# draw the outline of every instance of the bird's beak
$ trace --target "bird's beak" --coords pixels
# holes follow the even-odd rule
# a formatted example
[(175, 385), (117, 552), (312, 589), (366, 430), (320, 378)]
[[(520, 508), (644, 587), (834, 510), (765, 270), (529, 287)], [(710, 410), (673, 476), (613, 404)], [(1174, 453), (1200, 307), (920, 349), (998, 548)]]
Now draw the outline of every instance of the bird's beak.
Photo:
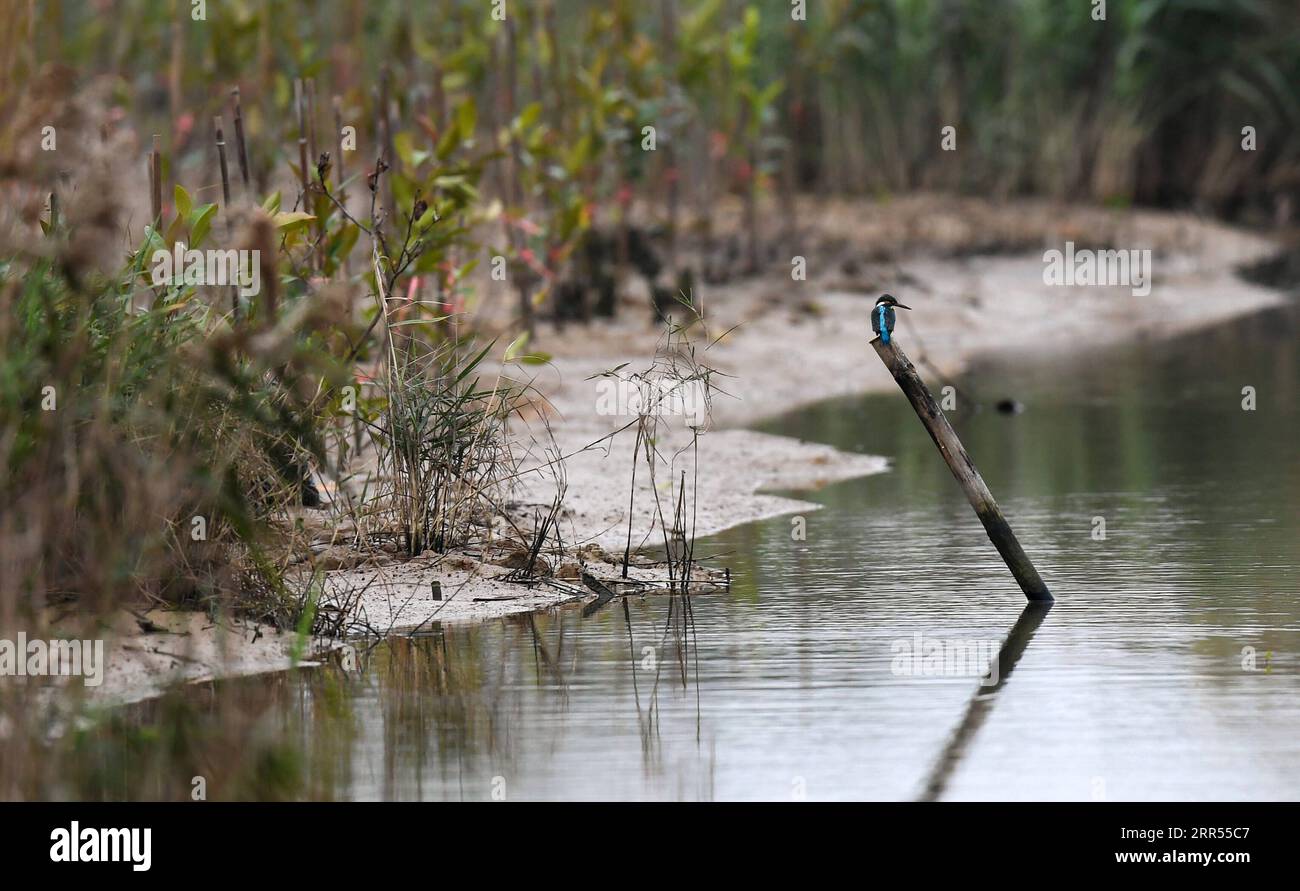
[(912, 308), (899, 303), (895, 303), (895, 308), (909, 310)]

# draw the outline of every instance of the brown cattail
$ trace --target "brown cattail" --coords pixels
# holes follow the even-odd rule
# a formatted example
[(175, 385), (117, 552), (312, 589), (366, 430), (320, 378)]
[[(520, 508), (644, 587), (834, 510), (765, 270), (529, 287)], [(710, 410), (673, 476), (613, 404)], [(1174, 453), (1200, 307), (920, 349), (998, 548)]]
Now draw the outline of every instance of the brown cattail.
[[(308, 78), (305, 83), (305, 92), (308, 150), (308, 157), (315, 159), (324, 159), (317, 161), (318, 176), (323, 186), (325, 172), (328, 168), (329, 153), (318, 154), (316, 136), (316, 91), (314, 78)], [(319, 214), (315, 224), (318, 244), (323, 244), (325, 233), (325, 221)], [(323, 250), (316, 250), (313, 257), (317, 270), (323, 270), (325, 262), (325, 256)], [(317, 213), (309, 193), (304, 210), (310, 213)]]
[[(342, 132), (343, 128), (342, 115), (342, 97), (336, 94), (332, 99), (336, 140), (335, 171), (335, 181), (338, 185), (339, 191), (337, 198), (338, 202), (345, 207), (347, 198), (344, 184), (346, 180)], [(342, 260), (342, 267), (345, 278), (350, 274), (350, 267), (349, 258), (345, 255)], [(350, 298), (351, 294), (349, 289), (349, 312), (351, 309)]]
[(161, 138), (160, 134), (154, 134), (150, 163), (150, 175), (152, 223), (156, 230), (162, 228), (162, 193), (161, 170)]
[(448, 106), (445, 82), (445, 73), (441, 65), (435, 62), (433, 70), (433, 99), (434, 121), (437, 134), (441, 136), (448, 120)]
[(223, 197), (222, 211), (226, 218), (226, 226), (228, 235), (230, 230), (230, 205), (231, 201), (227, 159), (226, 154), (226, 144), (224, 140), (222, 116), (218, 115), (214, 119), (216, 143), (218, 155)]
[(184, 31), (179, 20), (174, 20), (171, 24), (170, 35), (171, 53), (168, 83), (169, 107), (173, 128), (180, 119), (182, 102), (182, 76), (185, 54)]
[[(379, 111), (382, 139), (383, 157), (390, 161), (395, 158), (395, 153), (389, 105), (390, 99), (391, 71), (386, 64), (381, 71), (379, 93)], [(396, 205), (391, 178), (383, 195), (385, 216), (388, 220), (394, 218)]]
[[(222, 117), (218, 115), (214, 119), (216, 142), (222, 186), (223, 200), (221, 211), (225, 219), (225, 226), (228, 239), (231, 233), (230, 204), (230, 187), (223, 129)], [(231, 287), (231, 302), (234, 319), (238, 321), (240, 310), (238, 288)]]
[(334, 160), (334, 169), (335, 173), (334, 180), (338, 187), (338, 193), (337, 197), (341, 203), (346, 203), (346, 191), (343, 185), (346, 179), (342, 135), (343, 128), (342, 97), (338, 95), (333, 95), (332, 100), (336, 141)]
[(550, 53), (550, 63), (554, 79), (554, 119), (562, 129), (565, 121), (564, 59), (558, 36), (555, 2), (547, 2), (544, 13), (547, 42)]
[(307, 121), (308, 155), (311, 159), (319, 157), (316, 138), (316, 91), (314, 78), (308, 78), (305, 83), (306, 91), (306, 117)]
[(302, 78), (295, 78), (294, 83), (294, 94), (298, 125), (298, 147), (300, 167), (301, 205), (305, 211), (308, 199), (309, 181), (305, 114), (304, 84)]
[(236, 85), (231, 91), (234, 107), (234, 121), (237, 157), (239, 162), (243, 186), (246, 192), (249, 188), (249, 172), (243, 124), (240, 88)]
[(257, 212), (251, 225), (251, 237), (252, 249), (259, 251), (261, 290), (258, 314), (260, 323), (263, 328), (269, 328), (274, 325), (277, 313), (278, 293), (278, 280), (276, 272), (276, 252), (274, 224), (270, 217), (261, 212)]

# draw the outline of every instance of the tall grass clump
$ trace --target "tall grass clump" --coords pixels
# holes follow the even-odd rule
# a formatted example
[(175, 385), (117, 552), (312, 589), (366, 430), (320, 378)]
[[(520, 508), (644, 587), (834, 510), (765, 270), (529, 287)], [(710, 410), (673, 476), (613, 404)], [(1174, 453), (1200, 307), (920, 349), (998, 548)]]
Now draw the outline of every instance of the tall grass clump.
[(0, 485), (0, 533), (8, 544), (4, 569), (5, 610), (28, 611), (34, 619), (44, 607), (77, 597), (95, 608), (154, 602), (212, 607), (228, 606), (249, 581), (277, 586), (279, 566), (266, 547), (301, 492), (300, 468), (323, 451), (311, 414), (312, 387), (303, 387), (305, 371), (315, 363), (306, 313), (252, 338), (230, 329), (227, 319), (188, 287), (154, 290), (144, 286), (138, 261), (114, 281), (83, 280), (59, 260), (13, 257), (0, 264), (5, 279), (0, 287), (0, 398), (6, 421), (0, 454), (6, 473)]
[[(507, 426), (523, 390), (499, 375), (490, 387), (480, 384), (479, 368), (493, 344), (475, 350), (472, 335), (436, 334), (431, 338), (419, 336), (420, 328), (386, 326), (386, 351), (381, 388), (384, 408), (375, 432), (380, 473), (391, 481), (389, 508), (404, 552), (413, 557), (428, 549), (439, 553), (468, 544), (475, 530), (500, 511), (499, 499), (518, 466), (510, 451)], [(435, 319), (423, 327), (426, 335), (439, 320)]]
[[(114, 143), (90, 136), (73, 169), (49, 179), (37, 159), (16, 156), (5, 180), (17, 195), (44, 179), (57, 185), (61, 215), (46, 206), (36, 233), (10, 218), (0, 246), (0, 487), (0, 617), (6, 627), (43, 628), (53, 607), (76, 600), (90, 616), (118, 607), (178, 604), (214, 610), (249, 609), (290, 625), (279, 544), (301, 495), (304, 470), (324, 454), (318, 424), (323, 383), (340, 379), (329, 347), (346, 325), (328, 294), (290, 302), (279, 315), (249, 313), (237, 320), (225, 289), (188, 284), (153, 284), (151, 256), (164, 237), (148, 224), (116, 259), (113, 249), (126, 231)], [(210, 208), (195, 208), (170, 225), (171, 235), (197, 247), (216, 240)], [(73, 142), (89, 109), (37, 90), (34, 96), (67, 127), (63, 138)], [(266, 237), (267, 221), (253, 221), (243, 239), (262, 239), (274, 271), (276, 242)], [(15, 112), (21, 118), (33, 112), (25, 104)]]

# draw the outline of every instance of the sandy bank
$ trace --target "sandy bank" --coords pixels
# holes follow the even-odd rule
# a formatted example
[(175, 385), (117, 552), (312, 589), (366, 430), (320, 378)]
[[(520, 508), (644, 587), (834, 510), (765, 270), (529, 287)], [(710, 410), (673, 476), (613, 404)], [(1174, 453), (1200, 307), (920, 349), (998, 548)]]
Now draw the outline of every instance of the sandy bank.
[[(675, 454), (691, 440), (682, 423), (668, 424), (657, 445), (664, 460), (658, 474), (661, 501), (672, 497), (671, 480), (698, 481), (695, 534), (702, 536), (768, 516), (815, 510), (816, 505), (766, 493), (806, 489), (886, 469), (887, 460), (737, 428), (829, 397), (892, 389), (893, 383), (869, 349), (869, 308), (880, 292), (891, 291), (915, 310), (900, 314), (897, 336), (923, 371), (957, 374), (977, 356), (993, 353), (1081, 350), (1120, 338), (1163, 338), (1280, 303), (1283, 295), (1238, 279), (1234, 269), (1269, 256), (1277, 247), (1265, 238), (1187, 215), (1060, 208), (1042, 201), (1003, 205), (923, 196), (887, 204), (824, 204), (795, 240), (808, 269), (807, 281), (792, 280), (790, 260), (774, 256), (765, 274), (726, 285), (706, 286), (700, 293), (708, 330), (694, 332), (700, 361), (727, 375), (713, 407), (713, 427), (699, 439), (698, 477), (691, 453)], [(532, 379), (565, 460), (567, 488), (560, 528), (567, 542), (598, 545), (616, 559), (627, 543), (630, 516), (632, 547), (664, 543), (653, 491), (642, 467), (632, 510), (628, 510), (634, 436), (631, 430), (601, 441), (632, 418), (600, 413), (596, 374), (627, 362), (632, 369), (650, 364), (663, 330), (650, 323), (646, 300), (629, 297), (618, 319), (589, 327), (571, 326), (562, 332), (543, 326), (537, 343), (554, 358)], [(524, 587), (499, 580), (506, 570), (484, 564), (459, 568), (421, 560), (381, 570), (358, 568), (330, 572), (327, 586), (336, 593), (365, 584), (362, 606), (368, 622), (377, 629), (425, 626), (431, 621), (471, 621), (550, 606), (573, 598), (573, 592)], [(1136, 297), (1132, 288), (1045, 285), (1043, 252), (1069, 240), (1088, 248), (1150, 249), (1153, 267), (1151, 293)], [(556, 491), (551, 473), (524, 475), (517, 502), (547, 505)], [(428, 593), (437, 578), (449, 596), (434, 602)], [(601, 573), (601, 558), (591, 557), (592, 571)]]
[[(89, 685), (79, 676), (56, 679), (90, 706), (114, 706), (159, 696), (172, 685), (286, 670), (296, 665), (310, 665), (325, 654), (348, 646), (340, 641), (297, 637), (295, 633), (240, 619), (216, 620), (201, 612), (156, 609), (143, 613), (119, 611), (98, 629), (78, 632), (66, 628), (66, 636), (103, 640), (103, 663), (97, 684)], [(55, 636), (65, 635), (58, 621), (51, 627)]]
[[(888, 290), (915, 308), (901, 316), (896, 335), (926, 376), (956, 374), (981, 354), (1080, 351), (1117, 338), (1163, 338), (1278, 304), (1284, 295), (1240, 280), (1233, 271), (1276, 250), (1268, 239), (1186, 216), (1149, 213), (1118, 214), (1092, 209), (1065, 211), (1040, 202), (1007, 206), (917, 198), (886, 205), (826, 205), (796, 239), (808, 268), (807, 281), (791, 280), (789, 260), (774, 256), (763, 275), (700, 290), (707, 330), (693, 331), (699, 361), (723, 373), (709, 428), (691, 452), (692, 432), (677, 418), (666, 418), (657, 433), (657, 487), (641, 465), (629, 507), (635, 436), (630, 429), (607, 439), (635, 415), (601, 412), (596, 374), (627, 362), (630, 370), (648, 366), (661, 342), (662, 327), (650, 324), (647, 300), (629, 296), (619, 319), (558, 332), (543, 325), (537, 345), (554, 357), (548, 365), (533, 369), (537, 413), (545, 415), (564, 460), (565, 499), (558, 527), (571, 556), (550, 556), (554, 578), (531, 586), (514, 583), (501, 552), (402, 559), (389, 551), (365, 554), (337, 545), (314, 564), (322, 573), (327, 596), (360, 591), (359, 618), (374, 633), (428, 628), (438, 622), (473, 622), (590, 599), (574, 557), (596, 577), (615, 578), (631, 527), (631, 548), (663, 546), (662, 509), (668, 516), (682, 472), (698, 491), (690, 514), (693, 534), (700, 537), (759, 518), (817, 510), (818, 505), (782, 495), (886, 470), (888, 460), (741, 428), (822, 399), (895, 387), (869, 347), (868, 311), (878, 293)], [(109, 671), (89, 699), (113, 704), (155, 696), (171, 684), (280, 670), (338, 644), (311, 640), (301, 653), (295, 634), (246, 623), (213, 624), (205, 615), (154, 611), (142, 619), (124, 614), (107, 633)], [(1062, 287), (1043, 284), (1043, 253), (1068, 239), (1082, 246), (1152, 249), (1155, 275), (1149, 295), (1138, 297), (1125, 287)], [(523, 515), (552, 501), (556, 476), (533, 459), (510, 498)], [(336, 520), (324, 512), (306, 511), (302, 518), (327, 533)], [(651, 578), (661, 570), (633, 561), (632, 577)], [(538, 430), (519, 428), (521, 443)]]
[[(1160, 339), (1266, 308), (1286, 299), (1280, 292), (1250, 284), (1235, 275), (1238, 267), (1265, 259), (1279, 249), (1271, 239), (1187, 214), (1063, 207), (1035, 200), (1001, 205), (974, 199), (919, 196), (881, 204), (845, 203), (801, 207), (800, 218), (810, 220), (794, 240), (793, 254), (807, 260), (807, 280), (792, 281), (790, 258), (775, 257), (762, 277), (702, 289), (705, 313), (714, 334), (741, 326), (708, 352), (710, 363), (732, 376), (725, 386), (736, 398), (717, 401), (713, 417), (720, 427), (740, 427), (825, 398), (889, 389), (895, 386), (870, 349), (869, 308), (880, 293), (890, 292), (915, 310), (899, 313), (898, 335), (913, 359), (924, 359), (948, 375), (958, 372), (978, 356), (992, 353), (1081, 351), (1119, 338)], [(640, 302), (592, 336), (545, 337), (542, 347), (555, 357), (554, 367), (537, 378), (566, 423), (588, 424), (595, 396), (587, 375), (652, 352), (656, 334)], [(1149, 295), (1135, 297), (1130, 288), (1044, 285), (1043, 251), (1062, 248), (1068, 240), (1080, 248), (1151, 249), (1154, 275)]]

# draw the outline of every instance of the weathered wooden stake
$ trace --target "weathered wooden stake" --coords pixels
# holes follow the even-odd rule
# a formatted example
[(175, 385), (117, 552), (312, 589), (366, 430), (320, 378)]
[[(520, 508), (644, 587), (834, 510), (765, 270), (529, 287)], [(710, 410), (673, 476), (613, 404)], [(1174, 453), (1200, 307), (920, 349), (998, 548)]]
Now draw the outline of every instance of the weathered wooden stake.
[(1018, 541), (984, 481), (937, 403), (895, 340), (885, 345), (878, 336), (872, 341), (872, 345), (911, 403), (984, 526), (989, 537), (1029, 600), (1051, 602), (1053, 597)]

